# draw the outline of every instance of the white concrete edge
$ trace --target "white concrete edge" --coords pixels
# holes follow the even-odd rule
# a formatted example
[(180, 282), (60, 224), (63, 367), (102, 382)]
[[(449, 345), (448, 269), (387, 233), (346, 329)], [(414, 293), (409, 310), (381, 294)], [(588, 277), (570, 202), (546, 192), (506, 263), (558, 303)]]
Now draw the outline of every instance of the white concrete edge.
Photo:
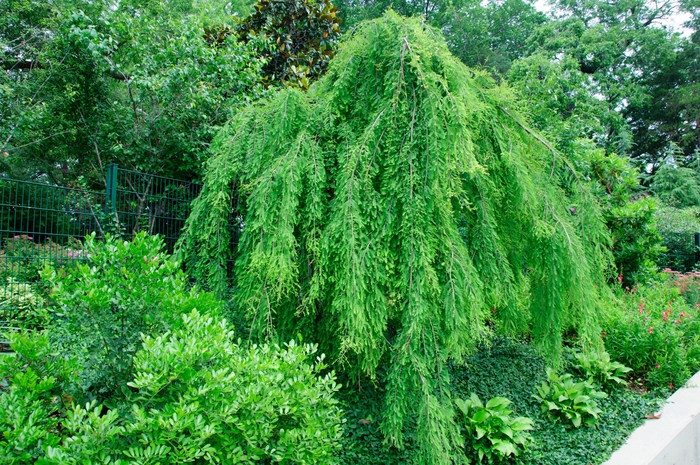
[(642, 426), (636, 429), (622, 446), (612, 456), (604, 465), (700, 465), (699, 459), (700, 449), (700, 372), (698, 372), (681, 388), (670, 397), (660, 413), (660, 419), (647, 419)]

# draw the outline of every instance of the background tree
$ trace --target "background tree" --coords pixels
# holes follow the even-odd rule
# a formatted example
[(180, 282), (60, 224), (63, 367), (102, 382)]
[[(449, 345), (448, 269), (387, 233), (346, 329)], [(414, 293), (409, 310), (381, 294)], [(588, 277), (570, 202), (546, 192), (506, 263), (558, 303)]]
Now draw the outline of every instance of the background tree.
[(210, 4), (183, 0), (120, 1), (117, 5), (107, 2), (19, 2), (4, 0), (9, 13), (0, 32), (3, 43), (14, 44), (2, 50), (4, 67), (0, 130), (5, 160), (13, 175), (33, 178), (45, 176), (57, 183), (74, 183), (85, 174), (88, 184), (99, 184), (104, 164), (114, 161), (125, 167), (189, 179), (198, 176), (210, 141), (217, 128), (227, 120), (236, 106), (255, 99), (262, 91), (259, 72), (262, 62), (253, 44), (238, 44), (233, 37), (225, 38), (225, 46), (216, 46), (204, 40), (204, 26), (225, 17), (233, 25), (233, 17), (214, 11), (196, 9)]
[(296, 85), (306, 90), (311, 82), (323, 74), (333, 56), (340, 33), (340, 25), (342, 21), (335, 6), (328, 0), (260, 0), (255, 7), (255, 11), (236, 26), (236, 31), (242, 43), (265, 38), (268, 44), (262, 51), (261, 56), (265, 58), (266, 62), (263, 68), (264, 79), (269, 83), (281, 82)]

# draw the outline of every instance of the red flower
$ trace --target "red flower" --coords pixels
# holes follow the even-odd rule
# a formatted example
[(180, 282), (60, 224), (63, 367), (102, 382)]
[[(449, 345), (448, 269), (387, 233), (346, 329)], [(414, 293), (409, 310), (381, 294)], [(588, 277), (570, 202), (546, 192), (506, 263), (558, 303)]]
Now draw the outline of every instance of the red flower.
[(649, 327), (648, 332), (649, 334), (653, 334), (653, 325)]

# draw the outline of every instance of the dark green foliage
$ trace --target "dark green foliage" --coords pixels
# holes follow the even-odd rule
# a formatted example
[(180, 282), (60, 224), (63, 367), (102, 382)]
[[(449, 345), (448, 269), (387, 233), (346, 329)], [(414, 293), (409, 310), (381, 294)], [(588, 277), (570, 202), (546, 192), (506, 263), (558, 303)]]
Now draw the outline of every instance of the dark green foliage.
[(466, 433), (467, 453), (471, 455), (476, 454), (479, 463), (483, 462), (485, 457), (487, 463), (498, 463), (512, 456), (517, 456), (528, 443), (532, 441), (529, 431), (533, 429), (533, 423), (531, 419), (526, 417), (512, 417), (513, 411), (508, 408), (512, 401), (502, 397), (494, 397), (485, 404), (473, 393), (468, 400), (455, 399), (455, 404), (462, 413), (463, 423)]
[[(406, 418), (417, 417), (418, 463), (443, 463), (459, 455), (459, 436), (449, 395), (447, 360), (466, 356), (487, 332), (485, 321), (492, 319), (504, 332), (526, 332), (529, 320), (538, 345), (556, 360), (564, 328), (577, 328), (587, 348), (599, 344), (598, 312), (605, 288), (604, 271), (609, 262), (608, 237), (595, 200), (568, 161), (521, 121), (513, 95), (482, 73), (472, 72), (451, 55), (438, 33), (417, 19), (405, 20), (392, 13), (358, 27), (331, 64), (327, 73), (306, 94), (286, 89), (265, 104), (241, 111), (214, 141), (203, 192), (195, 202), (179, 250), (193, 276), (222, 293), (227, 284), (227, 259), (234, 258), (235, 303), (248, 314), (254, 336), (284, 340), (301, 332), (306, 339), (319, 341), (324, 352), (355, 376), (373, 378), (382, 359), (390, 366), (384, 379), (388, 394), (381, 427), (391, 443), (400, 446)], [(228, 220), (232, 217), (239, 219), (243, 234), (237, 250), (229, 250)], [(524, 300), (528, 289), (532, 298), (529, 307)]]
[(52, 331), (52, 338), (60, 351), (80, 359), (84, 366), (81, 379), (85, 392), (102, 400), (113, 397), (131, 377), (133, 356), (140, 347), (142, 336), (162, 332), (178, 322), (181, 314), (197, 308), (201, 311), (213, 312), (220, 305), (211, 295), (188, 289), (188, 278), (164, 251), (164, 244), (161, 238), (138, 233), (131, 243), (108, 235), (103, 241), (96, 240), (94, 235), (86, 237), (85, 248), (88, 261), (67, 269), (46, 268), (43, 275), (53, 286), (52, 299), (56, 306), (56, 326)]
[[(513, 401), (512, 408), (516, 414), (531, 417), (535, 422), (535, 428), (532, 432), (533, 441), (525, 451), (512, 462), (521, 465), (585, 465), (602, 463), (619, 447), (633, 430), (644, 422), (645, 415), (652, 413), (658, 404), (652, 398), (622, 390), (612, 392), (608, 398), (599, 401), (599, 406), (605, 413), (599, 420), (597, 427), (573, 429), (560, 423), (555, 423), (541, 412), (539, 404), (532, 396), (535, 386), (545, 379), (545, 361), (531, 345), (504, 339), (495, 339), (490, 347), (483, 347), (471, 357), (464, 366), (452, 366), (450, 372), (454, 397), (468, 397), (470, 392), (476, 392), (482, 398), (505, 396)], [(366, 386), (356, 387), (352, 392), (345, 388), (340, 392), (347, 421), (346, 432), (339, 458), (342, 465), (370, 464), (393, 465), (402, 465), (408, 462), (414, 453), (413, 429), (409, 428), (406, 435), (406, 450), (401, 451), (383, 446), (381, 434), (376, 423), (376, 415), (381, 409), (382, 392)], [(373, 420), (368, 424), (359, 423), (363, 418)]]
[(700, 231), (700, 208), (687, 208), (681, 209), (670, 207), (665, 207), (658, 210), (655, 215), (658, 226), (658, 230), (662, 238), (662, 244), (666, 250), (656, 261), (661, 268), (668, 268), (678, 271), (691, 271), (695, 265), (695, 255), (697, 250), (694, 239), (695, 234)]
[(671, 390), (680, 386), (695, 372), (700, 368), (700, 320), (697, 306), (689, 307), (680, 295), (679, 288), (662, 280), (652, 285), (640, 285), (632, 291), (620, 293), (620, 305), (611, 309), (604, 324), (605, 336), (605, 345), (611, 357), (632, 369), (631, 376), (643, 387), (655, 390)]
[(262, 69), (265, 79), (270, 83), (281, 82), (307, 89), (311, 82), (321, 76), (325, 71), (334, 53), (340, 34), (340, 24), (342, 20), (338, 15), (338, 9), (328, 0), (259, 0), (253, 13), (238, 24), (236, 30), (241, 41), (245, 42), (261, 37), (266, 39), (268, 44), (262, 51), (262, 55), (267, 61)]

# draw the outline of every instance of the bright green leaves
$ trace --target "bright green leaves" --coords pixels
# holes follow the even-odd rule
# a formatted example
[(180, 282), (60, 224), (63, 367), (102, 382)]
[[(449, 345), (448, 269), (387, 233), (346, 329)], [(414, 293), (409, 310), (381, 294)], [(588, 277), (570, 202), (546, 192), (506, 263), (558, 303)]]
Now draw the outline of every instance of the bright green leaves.
[[(358, 27), (331, 63), (327, 73), (306, 94), (289, 89), (236, 115), (214, 142), (203, 194), (195, 201), (179, 251), (198, 281), (224, 292), (226, 285), (223, 263), (233, 257), (233, 302), (249, 314), (255, 336), (285, 340), (300, 333), (314, 341), (352, 376), (375, 378), (385, 362), (386, 404), (381, 427), (390, 443), (401, 446), (403, 426), (415, 418), (420, 464), (446, 463), (464, 455), (449, 393), (448, 359), (462, 359), (489, 331), (486, 322), (511, 333), (526, 332), (531, 320), (543, 348), (556, 358), (563, 329), (576, 328), (586, 343), (597, 344), (597, 312), (606, 258), (606, 232), (594, 201), (566, 159), (530, 129), (514, 110), (518, 105), (509, 89), (497, 86), (489, 76), (468, 69), (449, 53), (439, 34), (417, 19), (405, 20), (392, 13)], [(237, 247), (228, 250), (225, 218), (234, 218), (242, 237)], [(539, 297), (531, 307), (524, 305), (529, 291)], [(581, 206), (581, 214), (571, 214), (570, 205)]]
[(197, 308), (202, 311), (215, 311), (221, 305), (210, 294), (199, 293), (197, 289), (189, 289), (188, 279), (179, 267), (165, 252), (162, 238), (139, 233), (129, 242), (108, 235), (102, 243), (96, 240), (94, 234), (86, 239), (85, 252), (88, 260), (73, 267), (56, 269), (47, 266), (42, 276), (53, 285), (52, 299), (56, 305), (55, 325), (52, 331), (53, 342), (58, 350), (80, 360), (85, 368), (81, 374), (81, 387), (93, 397), (104, 399), (115, 394), (122, 395), (117, 390), (131, 377), (133, 356), (139, 348), (141, 335), (161, 331), (179, 323), (179, 315)]
[(548, 380), (542, 382), (541, 386), (536, 386), (537, 394), (533, 397), (541, 402), (542, 411), (552, 416), (555, 422), (560, 420), (577, 428), (583, 425), (590, 427), (595, 425), (602, 411), (595, 400), (607, 398), (607, 394), (601, 391), (597, 391), (589, 381), (575, 382), (571, 374), (566, 373), (561, 376), (551, 369), (547, 369)]
[[(233, 342), (233, 335), (225, 321), (193, 311), (183, 315), (175, 330), (155, 336), (144, 336), (142, 347), (134, 358), (134, 373), (128, 398), (111, 411), (95, 402), (69, 408), (62, 422), (62, 441), (42, 439), (46, 454), (39, 462), (44, 465), (98, 463), (114, 464), (143, 463), (177, 464), (194, 462), (251, 464), (258, 463), (335, 464), (334, 454), (341, 436), (341, 412), (333, 395), (340, 388), (332, 372), (321, 373), (326, 369), (323, 355), (316, 356), (316, 346), (289, 343), (282, 347), (262, 345), (243, 348)], [(0, 394), (0, 405), (15, 397)], [(55, 421), (40, 410), (44, 422)], [(25, 411), (25, 405), (17, 405), (16, 410)], [(15, 444), (23, 444), (12, 437)]]
[(491, 399), (484, 405), (476, 394), (472, 393), (469, 400), (456, 399), (454, 402), (461, 414), (466, 432), (467, 442), (467, 451), (469, 455), (476, 454), (480, 464), (485, 458), (487, 463), (497, 463), (511, 456), (517, 455), (532, 439), (528, 431), (534, 428), (534, 422), (529, 417), (512, 417), (513, 411), (507, 408), (512, 402), (505, 397), (495, 397)]
[(599, 354), (595, 353), (588, 354), (582, 353), (576, 354), (576, 368), (588, 378), (589, 384), (594, 382), (603, 387), (613, 387), (617, 385), (628, 385), (624, 378), (632, 369), (618, 362), (611, 361), (610, 356), (606, 351)]

